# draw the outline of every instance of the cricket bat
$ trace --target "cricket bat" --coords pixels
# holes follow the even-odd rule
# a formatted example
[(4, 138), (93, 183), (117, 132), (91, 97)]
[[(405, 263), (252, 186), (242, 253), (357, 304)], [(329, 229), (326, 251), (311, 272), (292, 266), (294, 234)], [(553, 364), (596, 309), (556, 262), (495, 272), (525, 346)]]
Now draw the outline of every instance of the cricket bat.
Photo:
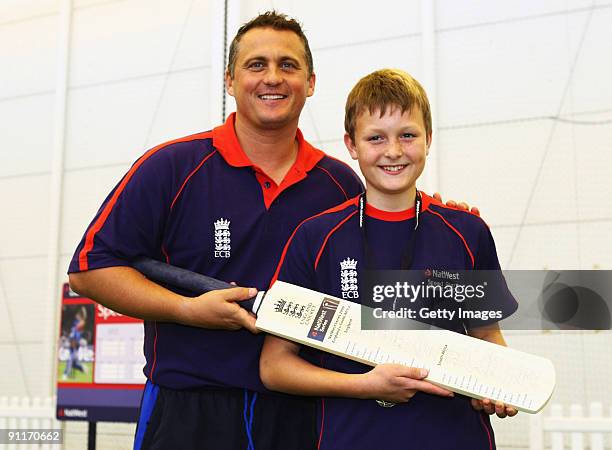
[[(362, 305), (277, 280), (268, 292), (259, 292), (256, 297), (240, 302), (241, 306), (257, 315), (256, 328), (283, 338), (371, 366), (387, 363), (392, 363), (427, 369), (429, 373), (426, 380), (447, 389), (473, 398), (499, 400), (523, 412), (536, 413), (546, 405), (554, 390), (556, 375), (552, 362), (545, 358), (498, 345), (443, 329), (417, 330), (361, 330)], [(141, 259), (132, 265), (151, 280), (200, 294), (207, 291), (235, 287), (227, 283), (153, 260)]]

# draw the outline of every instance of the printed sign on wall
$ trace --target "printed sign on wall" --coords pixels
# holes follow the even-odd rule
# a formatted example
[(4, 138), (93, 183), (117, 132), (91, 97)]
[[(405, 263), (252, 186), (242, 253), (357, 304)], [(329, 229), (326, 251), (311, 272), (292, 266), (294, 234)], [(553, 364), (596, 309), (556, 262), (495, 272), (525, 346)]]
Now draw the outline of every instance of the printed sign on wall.
[(128, 422), (136, 422), (142, 390), (146, 379), (142, 371), (145, 364), (143, 352), (144, 329), (142, 321), (115, 312), (73, 292), (66, 283), (63, 287), (62, 309), (58, 350), (57, 418), (61, 420), (111, 421)]

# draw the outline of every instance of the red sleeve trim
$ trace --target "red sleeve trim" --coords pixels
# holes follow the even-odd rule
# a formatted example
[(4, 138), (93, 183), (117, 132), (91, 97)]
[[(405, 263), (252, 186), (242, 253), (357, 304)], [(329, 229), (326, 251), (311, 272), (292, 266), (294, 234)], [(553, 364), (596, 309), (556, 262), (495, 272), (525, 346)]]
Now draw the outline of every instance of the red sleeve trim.
[(84, 271), (88, 270), (88, 262), (87, 258), (88, 254), (93, 248), (95, 235), (101, 230), (117, 201), (119, 197), (134, 174), (146, 160), (159, 151), (171, 144), (201, 139), (206, 139), (211, 137), (211, 132), (204, 132), (177, 139), (157, 146), (148, 151), (140, 158), (136, 162), (130, 169), (121, 182), (98, 218), (87, 232), (84, 245), (79, 254), (79, 270)]
[(315, 167), (325, 172), (330, 178), (338, 187), (342, 192), (346, 200), (350, 199), (349, 198), (346, 192), (343, 188), (342, 186), (332, 174), (326, 169), (319, 165), (316, 165)]
[(154, 322), (155, 331), (153, 349), (153, 361), (151, 371), (149, 376), (152, 383), (154, 383), (154, 374), (156, 366), (157, 354), (157, 339), (158, 335), (157, 326), (157, 322)]
[(456, 233), (463, 243), (466, 249), (471, 260), (472, 266), (473, 269), (475, 265), (475, 260), (473, 254), (466, 241), (463, 235), (454, 227), (440, 214), (430, 209), (427, 210), (427, 211), (439, 217), (450, 229)]
[(321, 256), (330, 236), (339, 228), (352, 217), (356, 214), (357, 214), (358, 211), (354, 211), (346, 217), (335, 226), (326, 236), (324, 240), (320, 249), (319, 250), (315, 261), (314, 268), (316, 271)]
[(203, 165), (207, 160), (217, 152), (217, 150), (215, 150), (212, 152), (204, 158), (192, 172), (187, 176), (173, 200), (170, 207), (170, 210), (172, 210), (178, 198), (181, 194), (184, 188), (190, 179)]
[(292, 233), (287, 242), (284, 248), (279, 261), (275, 272), (269, 285), (269, 289), (278, 278), (279, 273), (287, 253), (289, 247), (296, 233), (301, 226), (308, 221), (325, 214), (336, 212), (340, 211), (351, 205), (356, 205), (358, 201), (358, 196), (352, 199), (337, 206), (305, 219), (298, 225)]

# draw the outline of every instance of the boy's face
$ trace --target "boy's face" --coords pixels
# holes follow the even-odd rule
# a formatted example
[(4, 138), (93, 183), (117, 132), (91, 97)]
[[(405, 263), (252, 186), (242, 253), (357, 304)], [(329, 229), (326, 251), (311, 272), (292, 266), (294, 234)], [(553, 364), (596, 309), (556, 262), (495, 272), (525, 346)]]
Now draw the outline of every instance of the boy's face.
[(366, 180), (368, 201), (377, 206), (392, 204), (393, 199), (404, 198), (407, 194), (413, 200), (416, 193), (415, 181), (422, 174), (432, 135), (427, 136), (421, 110), (416, 106), (410, 111), (402, 113), (400, 108), (391, 106), (381, 118), (379, 109), (370, 114), (366, 109), (356, 120), (354, 143), (349, 134), (345, 135), (345, 143), (353, 159), (358, 161), (361, 170)]
[(239, 43), (233, 79), (226, 73), (226, 86), (229, 94), (235, 97), (237, 108), (241, 121), (248, 123), (250, 127), (264, 130), (281, 128), (290, 124), (296, 124), (307, 97), (314, 93), (315, 75), (308, 75), (308, 68), (305, 56), (304, 44), (296, 34), (290, 31), (267, 28), (254, 28), (244, 35)]

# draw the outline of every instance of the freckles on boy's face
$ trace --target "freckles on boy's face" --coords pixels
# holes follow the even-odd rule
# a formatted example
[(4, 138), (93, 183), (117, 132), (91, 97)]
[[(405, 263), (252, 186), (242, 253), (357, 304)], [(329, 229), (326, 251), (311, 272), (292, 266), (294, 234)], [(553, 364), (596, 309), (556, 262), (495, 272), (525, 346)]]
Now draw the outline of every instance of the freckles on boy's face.
[(379, 109), (371, 114), (366, 110), (356, 120), (354, 143), (347, 135), (345, 140), (352, 158), (358, 160), (360, 168), (365, 178), (368, 191), (368, 200), (384, 195), (400, 195), (407, 194), (414, 195), (416, 181), (423, 171), (430, 141), (429, 137), (426, 132), (422, 114), (419, 108), (415, 106), (412, 110), (402, 113), (400, 108), (390, 106), (381, 118)]

